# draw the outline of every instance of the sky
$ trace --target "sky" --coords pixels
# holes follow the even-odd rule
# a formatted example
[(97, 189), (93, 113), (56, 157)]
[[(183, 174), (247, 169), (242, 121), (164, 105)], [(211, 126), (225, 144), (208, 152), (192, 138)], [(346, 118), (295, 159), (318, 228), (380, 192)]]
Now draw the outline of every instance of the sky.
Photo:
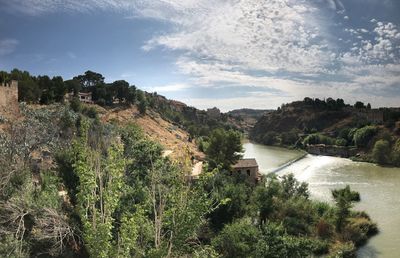
[(0, 0), (0, 70), (9, 71), (14, 68), (28, 71), (34, 75), (61, 75), (66, 80), (90, 70), (103, 74), (108, 82), (123, 79), (143, 90), (157, 93), (202, 109), (216, 106), (224, 111), (240, 108), (273, 109), (284, 103), (300, 100), (307, 96), (317, 98), (341, 98), (351, 104), (358, 100), (371, 103), (373, 107), (400, 106), (400, 0), (84, 0)]

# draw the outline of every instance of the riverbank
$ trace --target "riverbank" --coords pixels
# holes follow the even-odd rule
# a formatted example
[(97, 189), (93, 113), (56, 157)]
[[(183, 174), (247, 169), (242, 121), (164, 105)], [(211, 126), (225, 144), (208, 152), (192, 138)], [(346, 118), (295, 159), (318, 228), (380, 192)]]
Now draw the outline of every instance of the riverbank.
[[(331, 190), (345, 187), (346, 185), (350, 185), (351, 189), (359, 192), (361, 196), (361, 201), (355, 205), (355, 209), (361, 211), (366, 211), (378, 225), (380, 233), (369, 240), (366, 245), (360, 248), (357, 253), (358, 257), (365, 258), (374, 258), (381, 257), (386, 258), (398, 257), (398, 244), (400, 241), (400, 199), (400, 168), (381, 167), (374, 164), (362, 162), (355, 162), (349, 159), (336, 157), (307, 155), (303, 158), (284, 167), (276, 173), (281, 176), (292, 172), (298, 180), (304, 182), (308, 183), (311, 196), (313, 199), (325, 202), (333, 203)], [(256, 144), (252, 143), (248, 143), (244, 145), (246, 157), (251, 156), (257, 158), (261, 171), (274, 171), (279, 167), (276, 161), (289, 160), (295, 160), (294, 156), (298, 155), (299, 152), (293, 152), (293, 150)]]

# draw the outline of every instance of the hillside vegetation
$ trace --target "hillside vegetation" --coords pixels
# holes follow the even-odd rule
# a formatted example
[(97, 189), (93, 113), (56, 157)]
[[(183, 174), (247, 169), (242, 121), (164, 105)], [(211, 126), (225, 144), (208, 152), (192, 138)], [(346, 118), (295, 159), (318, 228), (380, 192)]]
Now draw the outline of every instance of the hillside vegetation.
[[(75, 99), (65, 103), (55, 101), (43, 105), (21, 103), (19, 119), (0, 121), (4, 126), (0, 132), (0, 257), (228, 257), (308, 257), (318, 255), (333, 257), (354, 257), (356, 249), (378, 232), (377, 225), (363, 212), (356, 212), (351, 209), (354, 203), (362, 198), (348, 187), (332, 191), (335, 205), (310, 200), (307, 184), (298, 182), (293, 175), (264, 177), (259, 184), (254, 184), (241, 174), (233, 174), (231, 167), (242, 156), (241, 133), (216, 116), (230, 117), (215, 110), (200, 111), (177, 102), (129, 88), (128, 92), (144, 95), (129, 100), (116, 98), (112, 103), (85, 105)], [(196, 181), (189, 180), (196, 152), (194, 144), (189, 144), (193, 135), (198, 139), (206, 156), (203, 170)], [(198, 125), (205, 131), (189, 134), (183, 129)], [(103, 86), (112, 93), (115, 85), (94, 85), (96, 91)], [(165, 150), (172, 150), (180, 155), (165, 155)]]
[(130, 124), (101, 122), (98, 117), (91, 118), (82, 110), (76, 113), (69, 105), (52, 105), (39, 108), (22, 105), (21, 110), (24, 119), (13, 123), (7, 132), (1, 132), (0, 187), (0, 255), (6, 257), (215, 257), (302, 257), (318, 254), (330, 254), (334, 257), (351, 257), (355, 255), (356, 248), (377, 232), (377, 227), (365, 213), (351, 211), (355, 194), (346, 188), (334, 192), (336, 207), (310, 200), (307, 185), (296, 181), (292, 175), (286, 176), (279, 180), (275, 177), (265, 178), (261, 184), (254, 186), (243, 177), (229, 175), (230, 167), (239, 157), (236, 151), (241, 149), (240, 135), (233, 131), (226, 133), (221, 129), (211, 132), (207, 160), (212, 161), (194, 184), (187, 182), (186, 175), (190, 173), (191, 165), (189, 158), (184, 162), (176, 162), (162, 156), (162, 147), (157, 143), (148, 139), (137, 126)]
[(365, 106), (362, 102), (357, 102), (354, 106), (346, 105), (342, 99), (335, 100), (331, 99), (323, 100), (307, 98), (303, 100), (284, 105), (274, 112), (267, 113), (259, 120), (251, 131), (250, 138), (254, 141), (269, 145), (294, 146), (306, 149), (313, 153), (343, 156), (353, 156), (355, 159), (399, 166), (400, 124), (400, 109), (391, 108), (371, 109), (369, 104)]

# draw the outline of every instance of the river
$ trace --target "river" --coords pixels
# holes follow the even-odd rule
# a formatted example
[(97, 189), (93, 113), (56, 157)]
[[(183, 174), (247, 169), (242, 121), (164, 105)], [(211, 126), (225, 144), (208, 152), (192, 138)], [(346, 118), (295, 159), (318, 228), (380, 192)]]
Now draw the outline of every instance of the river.
[(260, 168), (261, 173), (265, 174), (278, 170), (277, 175), (283, 175), (289, 173), (293, 173), (297, 179), (308, 183), (310, 192), (312, 198), (332, 203), (331, 190), (337, 188), (341, 188), (348, 185), (354, 190), (358, 191), (361, 196), (361, 202), (356, 204), (355, 209), (361, 210), (365, 210), (378, 225), (380, 233), (369, 240), (367, 244), (358, 251), (358, 257), (380, 257), (395, 258), (400, 257), (400, 168), (387, 168), (368, 163), (354, 162), (348, 159), (332, 157), (322, 156), (307, 155), (302, 159), (288, 166), (278, 169), (284, 164), (296, 159), (303, 154), (299, 151), (261, 145), (250, 143), (244, 143), (245, 152), (244, 157), (249, 158), (256, 158)]

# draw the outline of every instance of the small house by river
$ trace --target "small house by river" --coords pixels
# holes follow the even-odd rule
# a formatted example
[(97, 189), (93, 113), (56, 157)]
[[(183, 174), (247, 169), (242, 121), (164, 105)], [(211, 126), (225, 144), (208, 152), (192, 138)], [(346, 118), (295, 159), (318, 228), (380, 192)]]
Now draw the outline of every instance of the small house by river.
[(240, 159), (237, 163), (232, 166), (233, 173), (238, 173), (248, 178), (248, 180), (252, 183), (257, 183), (260, 179), (259, 167), (257, 163), (256, 159), (252, 158), (250, 159)]

